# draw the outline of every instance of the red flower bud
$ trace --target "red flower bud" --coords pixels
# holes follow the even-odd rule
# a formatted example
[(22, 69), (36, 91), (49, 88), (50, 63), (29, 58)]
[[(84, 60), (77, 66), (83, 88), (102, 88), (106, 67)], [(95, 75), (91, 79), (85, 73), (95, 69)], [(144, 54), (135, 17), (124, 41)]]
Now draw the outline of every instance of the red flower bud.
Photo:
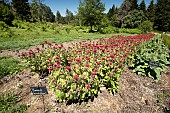
[(38, 47), (37, 46), (36, 50), (40, 51), (40, 48)]
[(86, 86), (87, 91), (88, 90), (92, 87), (88, 84)]
[(75, 81), (78, 80), (79, 77), (76, 73), (76, 76), (75, 74), (73, 78)]
[(69, 71), (71, 70), (71, 67), (70, 66), (66, 66), (66, 70)]
[(60, 65), (56, 65), (56, 69), (60, 69)]
[(55, 56), (55, 59), (58, 60), (61, 58), (59, 56)]
[(75, 58), (76, 62), (80, 63), (80, 61), (81, 63), (80, 58)]

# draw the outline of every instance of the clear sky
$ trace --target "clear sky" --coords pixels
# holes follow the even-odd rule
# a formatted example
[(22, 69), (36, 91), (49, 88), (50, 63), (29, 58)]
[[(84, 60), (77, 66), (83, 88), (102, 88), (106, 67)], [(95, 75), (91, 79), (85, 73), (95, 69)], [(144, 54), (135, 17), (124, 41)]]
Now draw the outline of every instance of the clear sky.
[[(62, 14), (60, 15), (65, 16), (66, 8), (68, 8), (72, 13), (73, 11), (73, 14), (78, 11), (77, 9), (79, 5), (79, 0), (44, 0), (44, 1), (43, 3), (50, 7), (52, 11), (54, 14), (55, 16), (58, 9), (58, 11)], [(105, 12), (109, 12), (107, 11), (113, 6), (111, 5), (115, 4), (115, 6), (120, 7), (120, 6), (123, 2), (125, 0), (100, 0), (105, 3), (105, 10), (106, 8)], [(148, 4), (149, 4), (151, 0), (145, 0), (146, 5), (148, 6)], [(138, 0), (139, 4), (142, 0)]]

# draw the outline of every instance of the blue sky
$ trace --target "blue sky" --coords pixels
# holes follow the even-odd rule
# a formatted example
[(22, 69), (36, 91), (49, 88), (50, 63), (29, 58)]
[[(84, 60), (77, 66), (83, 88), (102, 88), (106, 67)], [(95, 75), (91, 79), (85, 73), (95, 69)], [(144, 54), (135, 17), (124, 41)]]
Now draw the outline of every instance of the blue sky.
[[(52, 11), (54, 14), (55, 15), (58, 9), (59, 12), (60, 10), (61, 15), (64, 16), (65, 16), (66, 8), (67, 8), (75, 14), (75, 12), (76, 12), (79, 5), (79, 0), (44, 0), (44, 1), (43, 3), (50, 7)], [(109, 12), (107, 11), (113, 6), (111, 5), (115, 4), (115, 6), (120, 7), (120, 6), (123, 2), (125, 0), (100, 0), (105, 3), (105, 8), (106, 8), (105, 12)], [(146, 5), (147, 5), (149, 4), (151, 0), (145, 0)], [(138, 0), (139, 4), (142, 0)]]

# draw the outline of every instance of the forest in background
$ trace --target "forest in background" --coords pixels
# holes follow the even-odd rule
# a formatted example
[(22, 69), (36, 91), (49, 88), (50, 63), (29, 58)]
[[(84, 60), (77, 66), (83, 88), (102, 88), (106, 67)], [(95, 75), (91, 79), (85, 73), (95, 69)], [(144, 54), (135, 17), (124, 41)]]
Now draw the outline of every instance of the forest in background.
[(111, 30), (110, 27), (122, 28), (135, 29), (133, 28), (141, 29), (146, 32), (154, 30), (167, 32), (170, 31), (170, 26), (169, 28), (170, 20), (170, 1), (168, 0), (157, 0), (156, 4), (154, 4), (154, 0), (151, 0), (149, 5), (147, 7), (144, 0), (142, 0), (142, 2), (138, 4), (138, 0), (124, 0), (120, 7), (115, 7), (115, 5), (112, 6), (107, 13), (104, 13), (105, 9), (105, 5), (100, 1), (102, 0), (86, 0), (80, 1), (76, 15), (72, 15), (74, 14), (68, 9), (66, 9), (66, 16), (62, 16), (58, 10), (55, 15), (53, 14), (49, 6), (47, 6), (43, 4), (43, 0), (33, 0), (29, 4), (28, 0), (12, 0), (10, 3), (9, 0), (1, 0), (0, 3), (0, 16), (1, 26), (3, 21), (4, 23), (10, 26), (13, 26), (12, 22), (15, 20), (19, 20), (29, 22), (54, 22), (58, 24), (66, 24), (76, 26), (89, 26), (90, 28), (89, 32), (93, 32), (95, 28), (95, 30), (100, 32), (101, 33), (107, 33), (107, 30)]

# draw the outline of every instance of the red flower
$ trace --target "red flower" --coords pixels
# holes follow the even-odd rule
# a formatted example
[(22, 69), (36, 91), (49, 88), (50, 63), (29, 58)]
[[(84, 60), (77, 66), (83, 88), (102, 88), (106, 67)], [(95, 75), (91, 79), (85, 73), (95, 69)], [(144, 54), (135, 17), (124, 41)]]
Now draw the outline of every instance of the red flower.
[(90, 59), (90, 57), (86, 56), (86, 60), (89, 61)]
[(104, 56), (102, 59), (103, 60), (105, 60)]
[(56, 68), (59, 69), (60, 69), (60, 65), (56, 65)]
[(110, 57), (114, 59), (115, 57), (115, 55), (114, 54), (110, 54)]
[(96, 74), (97, 73), (93, 71), (92, 73), (91, 71), (92, 76), (94, 77)]
[(48, 58), (48, 61), (51, 62), (51, 58)]
[(101, 63), (99, 62), (97, 62), (97, 65), (101, 65)]
[(90, 50), (86, 50), (88, 51), (86, 52), (90, 54), (92, 52)]
[(48, 45), (52, 45), (52, 43), (51, 42), (47, 42)]
[(88, 64), (86, 64), (86, 67), (90, 67), (90, 65)]
[(51, 48), (56, 49), (58, 47), (55, 45)]
[(96, 68), (94, 68), (94, 72), (98, 72), (98, 69)]
[(118, 66), (115, 66), (114, 69), (116, 72), (118, 70)]
[(95, 49), (92, 51), (95, 53), (97, 53), (97, 50)]
[(113, 62), (109, 62), (110, 65), (113, 65)]
[(114, 77), (113, 76), (112, 72), (111, 74), (109, 74), (110, 77)]
[(76, 62), (80, 63), (80, 61), (81, 63), (80, 58), (75, 58)]
[(88, 84), (86, 86), (87, 91), (88, 90), (92, 87)]
[(53, 68), (48, 68), (48, 69), (51, 73), (53, 70)]
[(79, 77), (76, 73), (76, 76), (75, 74), (73, 78), (75, 81), (78, 80)]
[(69, 65), (72, 61), (73, 60), (68, 60)]
[(66, 70), (69, 71), (71, 70), (71, 67), (70, 66), (66, 66)]
[(25, 57), (25, 54), (23, 53), (20, 54), (22, 55), (20, 56)]
[(38, 47), (37, 46), (36, 50), (40, 51), (40, 48)]
[(54, 78), (53, 80), (51, 80), (52, 83), (56, 83), (55, 82)]
[(60, 65), (60, 62), (56, 62), (56, 65)]
[(53, 65), (52, 64), (48, 64), (49, 67)]
[(61, 58), (59, 56), (55, 56), (55, 59), (58, 60)]
[(81, 92), (81, 88), (77, 88), (78, 93), (80, 90)]

